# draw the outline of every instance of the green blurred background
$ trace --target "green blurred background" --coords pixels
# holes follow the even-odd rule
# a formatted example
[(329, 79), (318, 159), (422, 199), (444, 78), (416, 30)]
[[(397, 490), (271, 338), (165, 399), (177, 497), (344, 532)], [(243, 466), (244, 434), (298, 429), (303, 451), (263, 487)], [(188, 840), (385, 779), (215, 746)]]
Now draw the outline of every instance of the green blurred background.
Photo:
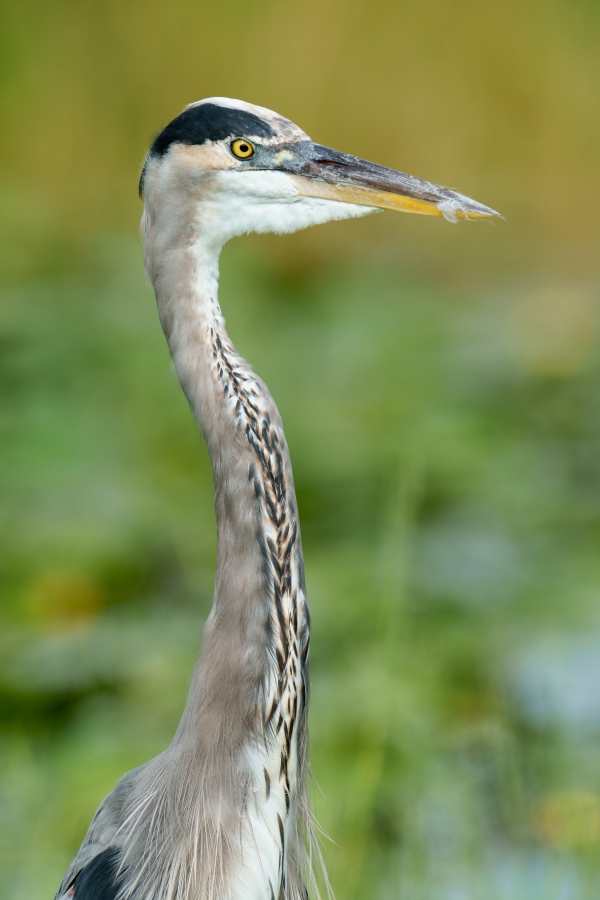
[(0, 505), (0, 896), (9, 900), (51, 898), (98, 804), (122, 773), (165, 748), (176, 726), (213, 590), (215, 542), (210, 464), (173, 374), (141, 263), (137, 179), (148, 141), (189, 101), (211, 95), (237, 96), (274, 109), (298, 122), (315, 140), (453, 187), (501, 211), (507, 222), (460, 225), (391, 213), (282, 238), (248, 237), (225, 248), (222, 261), (222, 303), (233, 339), (272, 388), (284, 418), (295, 469), (313, 617), (312, 761), (318, 818), (330, 836), (323, 852), (338, 899), (433, 900), (575, 900), (600, 897), (600, 452), (598, 107), (600, 10), (597, 0), (462, 0), (283, 2), (116, 0), (3, 1), (0, 40), (1, 116)]

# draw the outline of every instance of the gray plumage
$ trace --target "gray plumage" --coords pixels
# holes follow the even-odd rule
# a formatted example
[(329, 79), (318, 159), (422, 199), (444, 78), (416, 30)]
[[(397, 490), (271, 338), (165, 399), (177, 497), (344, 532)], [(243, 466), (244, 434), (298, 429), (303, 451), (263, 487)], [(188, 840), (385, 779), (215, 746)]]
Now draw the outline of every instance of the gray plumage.
[(125, 775), (101, 805), (55, 897), (59, 900), (304, 900), (315, 883), (311, 865), (321, 857), (312, 826), (308, 793), (307, 728), (309, 628), (300, 533), (291, 465), (280, 416), (267, 387), (237, 353), (228, 337), (217, 296), (218, 256), (226, 240), (245, 231), (289, 231), (330, 220), (366, 215), (384, 206), (457, 218), (490, 216), (493, 211), (447, 190), (315, 145), (297, 126), (272, 112), (246, 103), (219, 98), (192, 105), (157, 137), (142, 172), (145, 206), (142, 224), (146, 269), (155, 291), (159, 316), (180, 382), (208, 446), (214, 474), (218, 546), (214, 604), (204, 630), (203, 645), (180, 724), (171, 745), (155, 759)]

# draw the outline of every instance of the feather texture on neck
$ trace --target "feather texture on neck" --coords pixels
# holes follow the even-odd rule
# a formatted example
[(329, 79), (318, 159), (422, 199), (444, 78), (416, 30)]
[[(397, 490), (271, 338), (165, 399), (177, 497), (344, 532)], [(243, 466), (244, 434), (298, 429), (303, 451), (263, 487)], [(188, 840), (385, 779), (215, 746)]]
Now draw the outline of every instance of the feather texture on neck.
[[(127, 846), (132, 847), (135, 828), (148, 846), (163, 847), (158, 864), (170, 868), (169, 882), (173, 887), (185, 876), (187, 887), (163, 894), (170, 900), (211, 900), (226, 897), (254, 900), (298, 900), (305, 897), (305, 879), (312, 879), (309, 858), (320, 855), (313, 835), (307, 789), (307, 731), (309, 616), (306, 600), (301, 542), (291, 466), (280, 416), (268, 389), (236, 351), (226, 331), (217, 296), (218, 249), (178, 211), (178, 228), (153, 230), (150, 214), (145, 219), (146, 252), (155, 261), (149, 275), (154, 285), (160, 317), (180, 382), (207, 443), (214, 472), (218, 546), (214, 605), (205, 628), (202, 653), (193, 678), (186, 706), (172, 746), (149, 764), (137, 794), (146, 798), (129, 822)], [(180, 834), (161, 834), (161, 823), (171, 822), (174, 811), (181, 824)], [(157, 230), (163, 246), (149, 246)], [(141, 882), (141, 873), (130, 872), (132, 880)], [(181, 797), (181, 782), (187, 785), (185, 797)], [(171, 247), (163, 242), (171, 230)], [(179, 228), (188, 228), (184, 241)]]

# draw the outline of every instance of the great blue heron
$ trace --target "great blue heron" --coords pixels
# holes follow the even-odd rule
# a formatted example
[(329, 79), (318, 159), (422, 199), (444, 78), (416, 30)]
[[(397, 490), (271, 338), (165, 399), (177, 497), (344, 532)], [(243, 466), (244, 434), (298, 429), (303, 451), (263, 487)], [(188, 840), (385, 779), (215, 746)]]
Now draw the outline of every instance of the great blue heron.
[(298, 516), (290, 460), (279, 413), (266, 386), (239, 355), (228, 336), (217, 297), (219, 252), (228, 239), (246, 232), (290, 232), (323, 222), (362, 216), (383, 208), (457, 219), (497, 216), (493, 210), (450, 190), (314, 143), (295, 124), (271, 111), (236, 100), (213, 98), (191, 104), (157, 136), (147, 155), (139, 186), (146, 203), (142, 221), (146, 268), (155, 291), (159, 314), (180, 383), (207, 442), (214, 473), (218, 547), (215, 596), (183, 715), (171, 746), (150, 762), (126, 774), (100, 805), (86, 836), (55, 897), (64, 900), (305, 900), (313, 883), (312, 858), (320, 856), (313, 832), (307, 786), (307, 725), (309, 626)]

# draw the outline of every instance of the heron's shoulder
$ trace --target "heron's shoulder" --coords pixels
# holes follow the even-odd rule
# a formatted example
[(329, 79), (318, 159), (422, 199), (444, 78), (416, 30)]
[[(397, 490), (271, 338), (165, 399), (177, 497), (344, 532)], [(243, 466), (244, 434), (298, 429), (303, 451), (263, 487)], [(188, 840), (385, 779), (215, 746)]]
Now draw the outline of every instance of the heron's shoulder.
[(63, 893), (58, 895), (58, 900), (102, 900), (116, 900), (124, 883), (120, 874), (120, 853), (117, 847), (109, 847), (92, 858), (83, 868), (79, 869)]
[(148, 763), (124, 774), (113, 790), (104, 799), (96, 812), (84, 839), (58, 890), (55, 900), (113, 900), (116, 894), (109, 885), (117, 885), (114, 874), (119, 866), (119, 831), (122, 826), (131, 794)]

